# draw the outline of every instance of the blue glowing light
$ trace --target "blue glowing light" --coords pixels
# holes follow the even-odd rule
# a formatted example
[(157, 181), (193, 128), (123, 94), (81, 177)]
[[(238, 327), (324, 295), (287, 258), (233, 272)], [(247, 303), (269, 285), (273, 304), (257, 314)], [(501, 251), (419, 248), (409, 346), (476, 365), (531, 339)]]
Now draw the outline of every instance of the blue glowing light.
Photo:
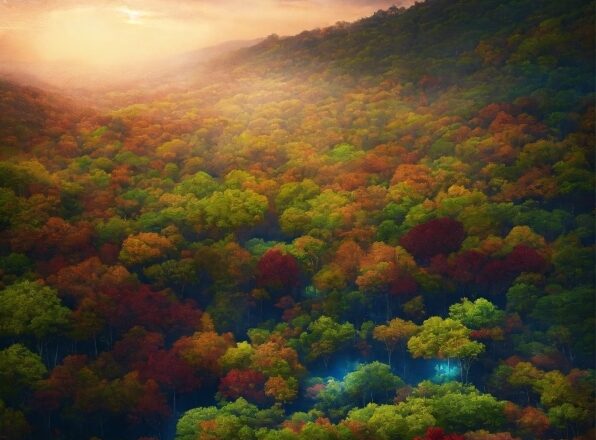
[(457, 364), (448, 362), (439, 362), (434, 366), (435, 374), (432, 379), (433, 381), (438, 383), (450, 381), (459, 378), (460, 373), (460, 369)]
[(333, 378), (337, 380), (343, 381), (346, 375), (356, 370), (361, 361), (355, 360), (341, 359), (336, 362), (329, 365), (325, 372), (324, 376), (329, 378)]

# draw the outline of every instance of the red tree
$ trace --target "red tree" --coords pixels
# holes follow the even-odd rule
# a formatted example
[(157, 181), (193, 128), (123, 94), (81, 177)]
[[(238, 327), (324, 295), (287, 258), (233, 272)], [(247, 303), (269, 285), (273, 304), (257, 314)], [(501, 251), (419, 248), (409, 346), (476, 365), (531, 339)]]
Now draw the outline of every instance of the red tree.
[(415, 294), (418, 288), (418, 284), (412, 276), (406, 273), (397, 273), (394, 278), (391, 282), (389, 286), (389, 290), (392, 296), (404, 297)]
[(112, 355), (116, 361), (128, 368), (130, 370), (141, 370), (145, 365), (150, 356), (160, 350), (164, 348), (164, 339), (162, 334), (155, 332), (150, 332), (140, 326), (136, 326), (127, 332), (122, 339), (115, 343), (112, 351)]
[(160, 391), (158, 384), (154, 380), (149, 380), (143, 385), (142, 394), (133, 408), (131, 413), (128, 417), (131, 422), (136, 423), (146, 420), (152, 420), (156, 418), (165, 418), (171, 413), (164, 396)]
[(505, 284), (514, 277), (523, 272), (544, 272), (548, 266), (547, 260), (534, 249), (525, 245), (518, 245), (513, 250), (505, 259), (494, 259), (487, 262), (481, 270), (479, 270), (478, 282), (493, 285)]
[(512, 272), (518, 273), (523, 272), (541, 272), (545, 270), (547, 266), (546, 259), (535, 250), (535, 249), (525, 245), (517, 245), (510, 254), (506, 257), (506, 263)]
[(265, 380), (265, 376), (260, 372), (252, 370), (246, 370), (232, 369), (226, 376), (222, 378), (219, 387), (220, 393), (227, 398), (234, 400), (241, 397), (251, 401), (259, 403), (265, 400), (264, 388)]
[(132, 323), (150, 330), (159, 330), (171, 332), (179, 331), (184, 332), (196, 329), (199, 323), (202, 312), (198, 309), (192, 301), (180, 302), (174, 297), (163, 292), (154, 292), (147, 285), (142, 285), (134, 289), (124, 288), (106, 290), (104, 300), (98, 306), (102, 313), (113, 327), (124, 330), (130, 328)]
[(159, 350), (150, 355), (145, 366), (141, 371), (141, 376), (146, 380), (153, 379), (163, 388), (170, 391), (179, 392), (189, 392), (197, 388), (200, 384), (200, 380), (195, 373), (195, 369), (185, 360), (178, 355), (177, 350)]
[(260, 287), (264, 287), (276, 290), (286, 288), (291, 289), (298, 285), (299, 277), (299, 268), (298, 263), (292, 255), (282, 253), (279, 249), (270, 249), (262, 256), (257, 265), (257, 283)]
[(482, 270), (488, 259), (485, 254), (475, 251), (466, 251), (459, 254), (454, 258), (450, 260), (450, 276), (455, 280), (461, 283), (465, 283), (472, 282)]
[(446, 434), (442, 428), (434, 427), (429, 427), (423, 437), (417, 437), (413, 440), (465, 440), (464, 436), (456, 434)]
[(438, 254), (447, 254), (457, 251), (460, 247), (465, 237), (465, 233), (461, 223), (450, 218), (438, 218), (416, 226), (410, 230), (407, 234), (402, 237), (400, 244), (417, 259), (428, 259)]

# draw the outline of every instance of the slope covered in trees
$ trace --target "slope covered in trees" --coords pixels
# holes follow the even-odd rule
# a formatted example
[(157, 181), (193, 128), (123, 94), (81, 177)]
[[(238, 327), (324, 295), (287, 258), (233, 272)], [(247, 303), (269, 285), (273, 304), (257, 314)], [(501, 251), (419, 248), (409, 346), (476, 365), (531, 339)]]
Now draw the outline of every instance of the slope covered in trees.
[(0, 438), (113, 439), (129, 438), (224, 439), (464, 439), (468, 440), (590, 438), (594, 435), (594, 2), (430, 0), (406, 10), (392, 8), (360, 21), (283, 38), (274, 36), (208, 65), (189, 86), (140, 84), (137, 89), (98, 95), (102, 110), (85, 110), (52, 93), (3, 82), (0, 90)]

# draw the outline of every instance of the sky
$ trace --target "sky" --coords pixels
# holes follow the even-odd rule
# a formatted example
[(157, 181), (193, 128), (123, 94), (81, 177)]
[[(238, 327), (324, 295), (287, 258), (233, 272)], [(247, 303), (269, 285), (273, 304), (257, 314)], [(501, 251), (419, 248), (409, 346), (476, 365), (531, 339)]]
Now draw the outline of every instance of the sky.
[(148, 61), (232, 40), (254, 39), (272, 34), (291, 35), (309, 29), (331, 25), (338, 21), (350, 21), (370, 15), (376, 10), (394, 5), (407, 7), (414, 0), (125, 0), (0, 0), (0, 61), (20, 63), (34, 62), (59, 63), (75, 63), (88, 66), (111, 66)]

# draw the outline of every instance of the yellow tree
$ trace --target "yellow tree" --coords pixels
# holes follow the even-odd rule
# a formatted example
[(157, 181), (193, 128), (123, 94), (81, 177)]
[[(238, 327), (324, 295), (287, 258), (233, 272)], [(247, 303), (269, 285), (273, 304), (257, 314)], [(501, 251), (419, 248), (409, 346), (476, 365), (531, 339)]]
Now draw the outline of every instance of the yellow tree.
[(157, 260), (175, 248), (169, 239), (159, 234), (151, 232), (143, 232), (138, 234), (130, 236), (124, 241), (119, 257), (125, 265), (132, 266)]
[(296, 398), (298, 389), (298, 382), (294, 377), (284, 378), (280, 376), (274, 376), (269, 378), (265, 384), (265, 394), (268, 396), (273, 398), (276, 402), (285, 403), (292, 401)]
[(410, 338), (407, 343), (408, 349), (414, 358), (421, 357), (427, 359), (434, 358), (447, 359), (449, 369), (449, 363), (451, 359), (457, 359), (460, 365), (460, 378), (467, 381), (467, 377), (471, 362), (479, 356), (485, 349), (484, 345), (469, 338), (471, 331), (460, 322), (449, 318), (444, 319), (437, 316), (433, 316), (423, 322), (419, 332)]
[[(385, 346), (388, 354), (388, 363), (391, 368), (392, 354), (399, 345), (405, 348), (405, 342), (418, 331), (418, 326), (411, 321), (404, 320), (399, 318), (394, 318), (385, 325), (376, 326), (373, 331), (373, 338), (378, 341), (382, 342)], [(405, 361), (404, 363), (404, 370), (405, 368)]]

